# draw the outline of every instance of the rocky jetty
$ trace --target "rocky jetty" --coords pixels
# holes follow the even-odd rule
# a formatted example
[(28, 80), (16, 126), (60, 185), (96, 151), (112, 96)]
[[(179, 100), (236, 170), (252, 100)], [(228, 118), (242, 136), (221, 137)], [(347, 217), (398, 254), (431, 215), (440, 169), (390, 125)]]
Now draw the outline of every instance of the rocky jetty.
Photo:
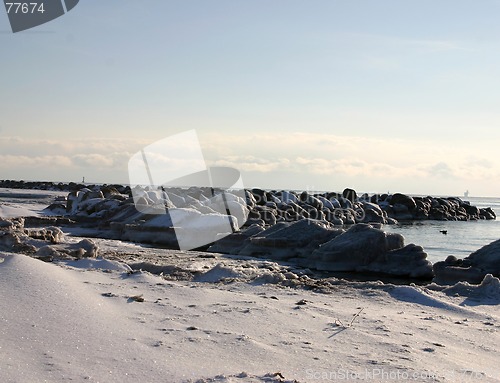
[[(300, 192), (287, 190), (271, 191), (255, 188), (244, 190), (246, 202), (242, 204), (248, 211), (245, 227), (254, 224), (271, 226), (279, 222), (292, 222), (303, 219), (313, 219), (337, 225), (351, 225), (355, 223), (370, 223), (393, 224), (399, 221), (432, 220), (462, 221), (477, 220), (493, 220), (497, 217), (491, 208), (479, 208), (458, 197), (421, 197), (411, 196), (400, 193), (389, 194), (359, 195), (355, 190), (347, 188), (340, 192), (311, 193), (306, 191)], [(88, 185), (73, 182), (65, 183), (5, 180), (0, 180), (0, 188), (51, 190), (72, 192), (68, 197), (67, 213), (80, 213), (86, 211), (92, 215), (84, 206), (80, 206), (78, 212), (72, 204), (76, 201), (102, 199), (115, 201), (103, 202), (98, 206), (94, 206), (94, 201), (88, 203), (89, 207), (109, 210), (106, 205), (116, 205), (118, 199), (124, 205), (132, 203), (133, 190), (127, 185)], [(210, 188), (192, 188), (184, 190), (169, 190), (174, 197), (174, 201), (165, 200), (167, 207), (187, 205), (200, 198), (211, 198)], [(157, 204), (158, 198), (151, 198), (151, 195), (146, 195), (143, 203), (147, 205)], [(63, 202), (59, 202), (53, 209), (63, 206)], [(189, 196), (186, 203), (185, 195)], [(113, 211), (115, 206), (110, 206)], [(167, 203), (172, 202), (172, 206)]]
[(431, 220), (464, 221), (484, 219), (491, 220), (497, 219), (491, 208), (484, 208), (480, 209), (457, 197), (414, 197), (399, 193), (392, 194), (358, 195), (354, 189), (346, 189), (341, 193), (315, 193), (287, 191), (265, 191), (261, 189), (252, 189), (247, 192), (250, 211), (250, 223), (255, 223), (271, 225), (281, 221), (291, 222), (296, 220), (309, 218), (329, 222), (336, 225), (360, 223), (371, 223), (392, 224), (398, 221)]
[[(323, 271), (377, 273), (413, 278), (431, 279), (435, 274), (437, 283), (453, 283), (459, 280), (480, 283), (486, 274), (499, 275), (497, 251), (497, 247), (493, 245), (462, 260), (451, 258), (432, 266), (422, 248), (414, 244), (405, 245), (401, 235), (386, 233), (380, 229), (381, 225), (413, 220), (448, 220), (461, 221), (497, 218), (490, 208), (480, 209), (457, 197), (414, 197), (403, 194), (359, 195), (354, 189), (346, 189), (341, 193), (316, 193), (289, 191), (269, 191), (257, 188), (235, 191), (196, 187), (186, 188), (131, 188), (118, 185), (98, 185), (93, 187), (76, 188), (46, 209), (52, 215), (62, 215), (66, 218), (96, 230), (97, 236), (155, 244), (175, 249), (198, 249), (241, 256), (249, 256), (296, 263), (301, 266)], [(184, 231), (186, 237), (196, 237), (189, 247), (182, 247), (180, 241)]]
[[(69, 193), (66, 203), (66, 213), (72, 219), (81, 223), (97, 221), (101, 229), (106, 229), (109, 237), (178, 248), (179, 226), (174, 224), (174, 218), (184, 215), (189, 218), (185, 226), (189, 229), (195, 228), (196, 237), (200, 238), (201, 248), (214, 252), (292, 262), (304, 267), (327, 271), (378, 273), (404, 277), (430, 279), (433, 275), (432, 265), (426, 259), (427, 255), (420, 246), (412, 245), (405, 246), (400, 235), (386, 233), (379, 228), (380, 224), (396, 222), (377, 203), (360, 199), (353, 190), (348, 189), (341, 195), (313, 195), (306, 192), (298, 193), (289, 191), (271, 192), (260, 189), (244, 190), (244, 199), (232, 193), (205, 188), (142, 190), (140, 195), (135, 189), (135, 198), (120, 193), (114, 189), (85, 189)], [(212, 231), (216, 229), (218, 237), (204, 237), (203, 225), (191, 219), (195, 212), (210, 220), (209, 227)], [(51, 209), (61, 209), (61, 205)], [(228, 230), (228, 217), (231, 223)], [(345, 224), (351, 226), (347, 231)]]
[(130, 194), (130, 187), (118, 184), (109, 185), (89, 184), (70, 182), (69, 183), (45, 181), (35, 181), (13, 180), (0, 180), (0, 188), (21, 189), (41, 190), (60, 191), (77, 191), (86, 188), (93, 189), (108, 188), (108, 187), (117, 189), (122, 194)]
[(458, 259), (453, 256), (449, 256), (445, 261), (434, 263), (435, 282), (441, 284), (454, 284), (458, 282), (463, 281), (475, 284), (481, 283), (488, 273), (496, 277), (500, 277), (500, 240), (496, 240), (471, 254), (467, 257), (463, 259)]

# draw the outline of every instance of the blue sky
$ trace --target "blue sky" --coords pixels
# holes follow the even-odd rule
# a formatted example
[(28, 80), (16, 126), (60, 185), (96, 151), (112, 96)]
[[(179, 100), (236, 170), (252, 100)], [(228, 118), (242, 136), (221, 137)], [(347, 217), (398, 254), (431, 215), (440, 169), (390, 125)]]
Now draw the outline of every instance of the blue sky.
[(245, 186), (318, 190), (341, 190), (347, 186), (370, 192), (399, 191), (410, 193), (459, 195), (468, 188), (472, 195), (500, 196), (500, 161), (497, 156), (500, 139), (500, 50), (499, 1), (362, 1), (302, 0), (249, 1), (191, 0), (174, 1), (82, 0), (71, 12), (51, 22), (28, 31), (11, 34), (6, 14), (0, 12), (0, 41), (3, 53), (0, 68), (0, 179), (40, 179), (70, 181), (128, 182), (127, 160), (142, 147), (176, 133), (196, 128), (207, 164), (240, 168)]

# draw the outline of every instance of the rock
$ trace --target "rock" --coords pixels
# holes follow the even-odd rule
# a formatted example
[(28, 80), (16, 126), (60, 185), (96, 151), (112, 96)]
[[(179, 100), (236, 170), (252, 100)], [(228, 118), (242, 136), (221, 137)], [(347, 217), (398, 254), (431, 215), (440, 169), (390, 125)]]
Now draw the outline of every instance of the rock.
[(182, 208), (187, 206), (186, 200), (187, 199), (181, 195), (184, 194), (180, 192), (176, 192), (175, 189), (174, 190), (170, 190), (166, 193), (167, 195), (166, 200), (168, 197), (168, 201), (170, 201), (172, 207)]
[(335, 209), (339, 209), (342, 208), (341, 203), (340, 205), (339, 199), (335, 196), (331, 196), (327, 198), (331, 203)]
[(341, 218), (345, 218), (341, 211), (334, 211), (326, 210), (328, 211), (324, 211), (326, 221), (334, 225), (343, 225), (344, 223), (343, 219)]
[[(399, 221), (410, 221), (414, 219), (414, 215), (410, 212), (407, 206), (402, 204), (396, 204), (392, 206), (392, 211), (391, 217)], [(388, 210), (388, 212), (391, 212), (391, 210)]]
[(56, 227), (46, 227), (48, 228), (30, 229), (24, 229), (25, 234), (32, 238), (50, 242), (54, 244), (62, 242), (64, 235), (60, 228)]
[(435, 282), (439, 284), (453, 284), (462, 281), (474, 284), (482, 283), (481, 282), (487, 274), (491, 274), (496, 277), (500, 277), (500, 239), (489, 244), (474, 252), (464, 259), (458, 259), (452, 256), (447, 258), (446, 261), (434, 263)]
[(393, 205), (399, 204), (407, 207), (408, 211), (412, 211), (415, 210), (416, 206), (415, 200), (411, 197), (400, 193), (394, 193), (390, 198), (390, 203)]
[[(411, 278), (432, 279), (434, 275), (432, 264), (427, 259), (427, 254), (422, 247), (414, 244), (409, 244), (402, 248), (390, 251), (386, 254), (386, 258), (379, 265), (379, 272), (393, 275), (408, 276)], [(375, 262), (368, 267), (368, 271), (377, 271), (378, 264)], [(412, 265), (409, 268), (408, 265)]]
[(379, 205), (369, 202), (364, 202), (360, 204), (364, 212), (364, 216), (361, 222), (366, 223), (380, 223), (384, 224), (388, 221), (385, 219), (386, 213), (381, 209)]
[(67, 248), (70, 255), (78, 259), (83, 258), (96, 258), (98, 254), (98, 246), (93, 240), (89, 239), (84, 239), (79, 242), (75, 244), (70, 244)]
[(433, 266), (435, 276), (433, 282), (438, 284), (445, 285), (451, 285), (462, 281), (474, 284), (477, 284), (481, 282), (485, 275), (483, 271), (478, 268), (474, 267), (468, 267), (454, 266), (448, 265), (443, 261), (439, 262), (436, 262)]
[(193, 249), (211, 244), (217, 240), (218, 236), (231, 234), (237, 226), (237, 221), (235, 217), (231, 215), (225, 215), (217, 213), (213, 214), (204, 214), (195, 209), (185, 208), (174, 208), (169, 210), (167, 214), (157, 215), (152, 218), (146, 216), (146, 221), (138, 224), (129, 224), (122, 228), (122, 239), (126, 239), (141, 242), (155, 243), (185, 250)]
[(69, 193), (67, 199), (66, 212), (70, 214), (72, 214), (76, 211), (78, 202), (78, 197), (77, 195), (78, 191), (73, 191)]
[(31, 255), (45, 260), (50, 261), (55, 258), (68, 258), (97, 257), (98, 246), (90, 239), (84, 239), (77, 243), (68, 243), (64, 242), (64, 236), (60, 228), (54, 226), (43, 228), (24, 228), (24, 220), (14, 219), (11, 225), (7, 225), (4, 220), (0, 220), (0, 250)]
[(104, 197), (105, 198), (109, 198), (113, 196), (114, 195), (121, 195), (121, 194), (115, 187), (111, 186), (104, 186), (100, 190)]
[(251, 194), (253, 195), (256, 204), (261, 206), (265, 206), (267, 202), (270, 202), (267, 199), (267, 195), (266, 191), (263, 190), (258, 188), (255, 188), (251, 189)]
[[(223, 194), (217, 194), (203, 203), (200, 203), (199, 200), (193, 199), (199, 203), (192, 206), (203, 213), (202, 208), (205, 206), (222, 215), (230, 215), (236, 218), (236, 228), (242, 227), (248, 219), (248, 212), (245, 200), (236, 195), (226, 192)], [(192, 198), (188, 196), (185, 198)]]
[(341, 234), (344, 230), (334, 229), (329, 225), (322, 222), (308, 219), (304, 219), (290, 223), (280, 223), (269, 229), (249, 238), (250, 242), (239, 253), (239, 255), (250, 256), (264, 257), (276, 260), (288, 260), (294, 258), (299, 258), (307, 263), (307, 259), (310, 253), (321, 244)]
[(416, 219), (428, 219), (431, 208), (431, 204), (427, 201), (421, 198), (414, 198), (416, 206), (415, 213), (414, 215)]
[(472, 219), (476, 220), (480, 218), (480, 209), (475, 206), (471, 206), (471, 205), (467, 203), (463, 203), (461, 206), (466, 212), (469, 216), (471, 220)]
[(317, 210), (322, 210), (323, 208), (323, 203), (317, 198), (309, 194), (305, 191), (300, 195), (300, 201), (310, 206), (311, 206)]
[[(323, 210), (324, 212), (326, 208), (327, 209), (333, 212), (336, 208), (336, 207), (331, 201), (327, 199), (323, 196), (318, 196), (317, 198), (320, 200), (323, 205), (322, 211)], [(339, 206), (340, 208), (340, 205)]]
[(325, 214), (320, 210), (312, 206), (305, 203), (304, 202), (301, 206), (307, 213), (307, 218), (314, 220), (324, 221), (325, 219)]
[(49, 215), (51, 214), (56, 215), (65, 215), (67, 211), (67, 206), (62, 203), (53, 203), (43, 210)]
[(155, 244), (164, 246), (168, 248), (177, 249), (179, 248), (175, 231), (173, 227), (152, 227), (137, 223), (124, 224), (118, 223), (112, 223), (111, 228), (114, 232), (114, 236), (122, 240), (143, 243)]
[(256, 204), (256, 200), (254, 196), (250, 191), (245, 189), (245, 195), (247, 206), (251, 211), (255, 206)]
[(264, 227), (261, 225), (251, 225), (251, 226), (243, 230), (236, 232), (218, 240), (213, 244), (209, 247), (207, 251), (228, 254), (238, 254), (250, 241), (250, 237), (257, 236), (264, 231)]
[(496, 215), (492, 209), (490, 208), (482, 208), (481, 210), (480, 208), (479, 216), (481, 219), (494, 220), (496, 219)]
[(84, 193), (82, 198), (81, 201), (84, 201), (88, 199), (104, 199), (104, 196), (101, 190), (92, 190), (94, 191), (89, 191)]
[(29, 238), (26, 234), (21, 231), (17, 230), (12, 230), (10, 231), (0, 231), (0, 250), (10, 252), (29, 254), (36, 252), (37, 248), (33, 245), (29, 243)]
[(7, 231), (22, 230), (24, 227), (25, 222), (25, 218), (21, 217), (7, 218), (1, 218), (0, 216), (0, 230), (3, 231)]
[(295, 221), (297, 220), (309, 218), (309, 214), (307, 211), (297, 204), (293, 202), (289, 202), (283, 209), (287, 214), (288, 217), (291, 217), (291, 221)]
[(347, 188), (343, 191), (342, 195), (343, 197), (353, 203), (354, 202), (358, 199), (356, 191), (352, 189)]
[(291, 202), (296, 203), (300, 200), (298, 198), (293, 192), (287, 191), (281, 191), (278, 196), (283, 203), (287, 204)]
[(488, 299), (495, 301), (490, 303), (500, 304), (500, 280), (488, 273), (479, 284), (470, 284), (467, 282), (459, 282), (440, 291), (452, 296), (461, 296), (483, 300)]
[(474, 252), (466, 258), (472, 265), (480, 268), (490, 274), (492, 274), (495, 276), (500, 276), (500, 239), (489, 244)]
[(338, 200), (340, 204), (342, 209), (352, 209), (353, 207), (353, 201), (352, 203), (349, 199), (342, 197), (341, 196)]
[(431, 263), (426, 260), (427, 255), (422, 248), (414, 245), (404, 246), (404, 239), (400, 234), (387, 233), (370, 225), (361, 223), (353, 226), (347, 231), (321, 246), (311, 254), (310, 260), (315, 262), (315, 268), (320, 270), (339, 271), (373, 272), (401, 276), (420, 278), (430, 278), (433, 274)]
[(259, 206), (256, 206), (254, 211), (252, 212), (255, 214), (248, 217), (253, 218), (257, 218), (263, 220), (267, 226), (271, 226), (276, 224), (276, 210), (266, 206), (257, 205)]
[(98, 246), (91, 239), (84, 239), (77, 243), (70, 244), (50, 245), (44, 246), (38, 249), (35, 256), (44, 260), (47, 261), (55, 259), (73, 259), (92, 258), (96, 258), (98, 254)]

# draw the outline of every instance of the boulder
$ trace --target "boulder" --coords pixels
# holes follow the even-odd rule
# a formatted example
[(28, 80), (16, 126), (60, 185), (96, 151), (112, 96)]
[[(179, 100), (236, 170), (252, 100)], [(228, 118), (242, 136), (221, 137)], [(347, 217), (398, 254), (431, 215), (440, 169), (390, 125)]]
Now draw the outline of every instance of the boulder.
[(301, 193), (300, 197), (300, 201), (318, 210), (322, 210), (323, 206), (323, 203), (316, 197), (309, 194), (305, 191)]
[(266, 225), (271, 226), (276, 224), (276, 210), (270, 207), (266, 206), (257, 205), (253, 211), (251, 215), (247, 216), (250, 218), (256, 218), (260, 219), (264, 221)]
[(353, 226), (344, 233), (323, 244), (311, 254), (310, 260), (315, 262), (315, 268), (321, 270), (351, 272), (371, 272), (415, 278), (431, 278), (433, 274), (431, 263), (426, 259), (427, 255), (422, 248), (414, 245), (404, 246), (404, 239), (400, 234), (388, 233), (367, 224), (360, 223)]
[(293, 192), (289, 191), (281, 191), (278, 196), (283, 203), (287, 204), (291, 202), (296, 203), (300, 200), (298, 198)]
[(222, 238), (218, 240), (209, 247), (207, 251), (212, 252), (228, 254), (237, 254), (250, 242), (249, 239), (254, 236), (261, 234), (265, 229), (262, 225), (252, 225), (247, 228), (236, 232)]
[(36, 257), (46, 261), (51, 261), (55, 259), (73, 259), (92, 258), (96, 258), (98, 254), (98, 247), (91, 239), (84, 239), (79, 242), (71, 244), (47, 245), (39, 248), (34, 255)]
[(448, 257), (445, 261), (434, 263), (434, 269), (435, 277), (434, 281), (439, 284), (454, 284), (458, 282), (463, 281), (474, 284), (480, 283), (488, 273), (496, 277), (500, 277), (500, 239), (489, 244), (474, 252), (464, 259), (458, 259), (452, 256)]
[(369, 202), (364, 202), (360, 204), (364, 212), (364, 216), (361, 222), (366, 223), (380, 223), (384, 224), (387, 223), (386, 217), (386, 213), (381, 209), (379, 205)]
[(308, 258), (312, 251), (320, 245), (341, 234), (344, 231), (340, 229), (334, 229), (330, 225), (323, 222), (309, 219), (304, 219), (290, 223), (280, 223), (269, 229), (249, 238), (249, 242), (239, 253), (238, 255), (263, 257), (278, 260), (289, 260), (293, 258), (299, 258), (307, 263)]
[(500, 280), (492, 275), (488, 273), (479, 284), (471, 284), (467, 282), (459, 282), (449, 287), (440, 290), (450, 296), (460, 296), (483, 301), (486, 299), (490, 300), (489, 304), (500, 304)]
[(400, 204), (398, 205), (403, 205), (407, 207), (408, 211), (412, 211), (415, 210), (416, 206), (415, 200), (411, 197), (404, 194), (398, 193), (394, 193), (390, 198), (390, 203), (393, 205)]
[(350, 201), (350, 202), (354, 202), (358, 199), (356, 191), (352, 189), (348, 188), (345, 188), (342, 194), (343, 198), (344, 198)]
[(488, 207), (489, 208), (484, 208), (480, 209), (480, 211), (479, 215), (481, 219), (494, 220), (496, 219), (496, 215), (492, 209)]
[(267, 195), (266, 191), (263, 190), (258, 188), (254, 188), (250, 191), (252, 195), (254, 200), (255, 200), (255, 204), (262, 206), (266, 205), (267, 201), (268, 203)]

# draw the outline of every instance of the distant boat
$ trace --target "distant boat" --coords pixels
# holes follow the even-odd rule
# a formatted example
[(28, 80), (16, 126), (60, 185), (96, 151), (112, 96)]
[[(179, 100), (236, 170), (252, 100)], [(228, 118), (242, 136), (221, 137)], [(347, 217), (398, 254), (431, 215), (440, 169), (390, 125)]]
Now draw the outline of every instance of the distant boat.
[(467, 198), (469, 195), (469, 191), (468, 190), (463, 193), (465, 198)]

